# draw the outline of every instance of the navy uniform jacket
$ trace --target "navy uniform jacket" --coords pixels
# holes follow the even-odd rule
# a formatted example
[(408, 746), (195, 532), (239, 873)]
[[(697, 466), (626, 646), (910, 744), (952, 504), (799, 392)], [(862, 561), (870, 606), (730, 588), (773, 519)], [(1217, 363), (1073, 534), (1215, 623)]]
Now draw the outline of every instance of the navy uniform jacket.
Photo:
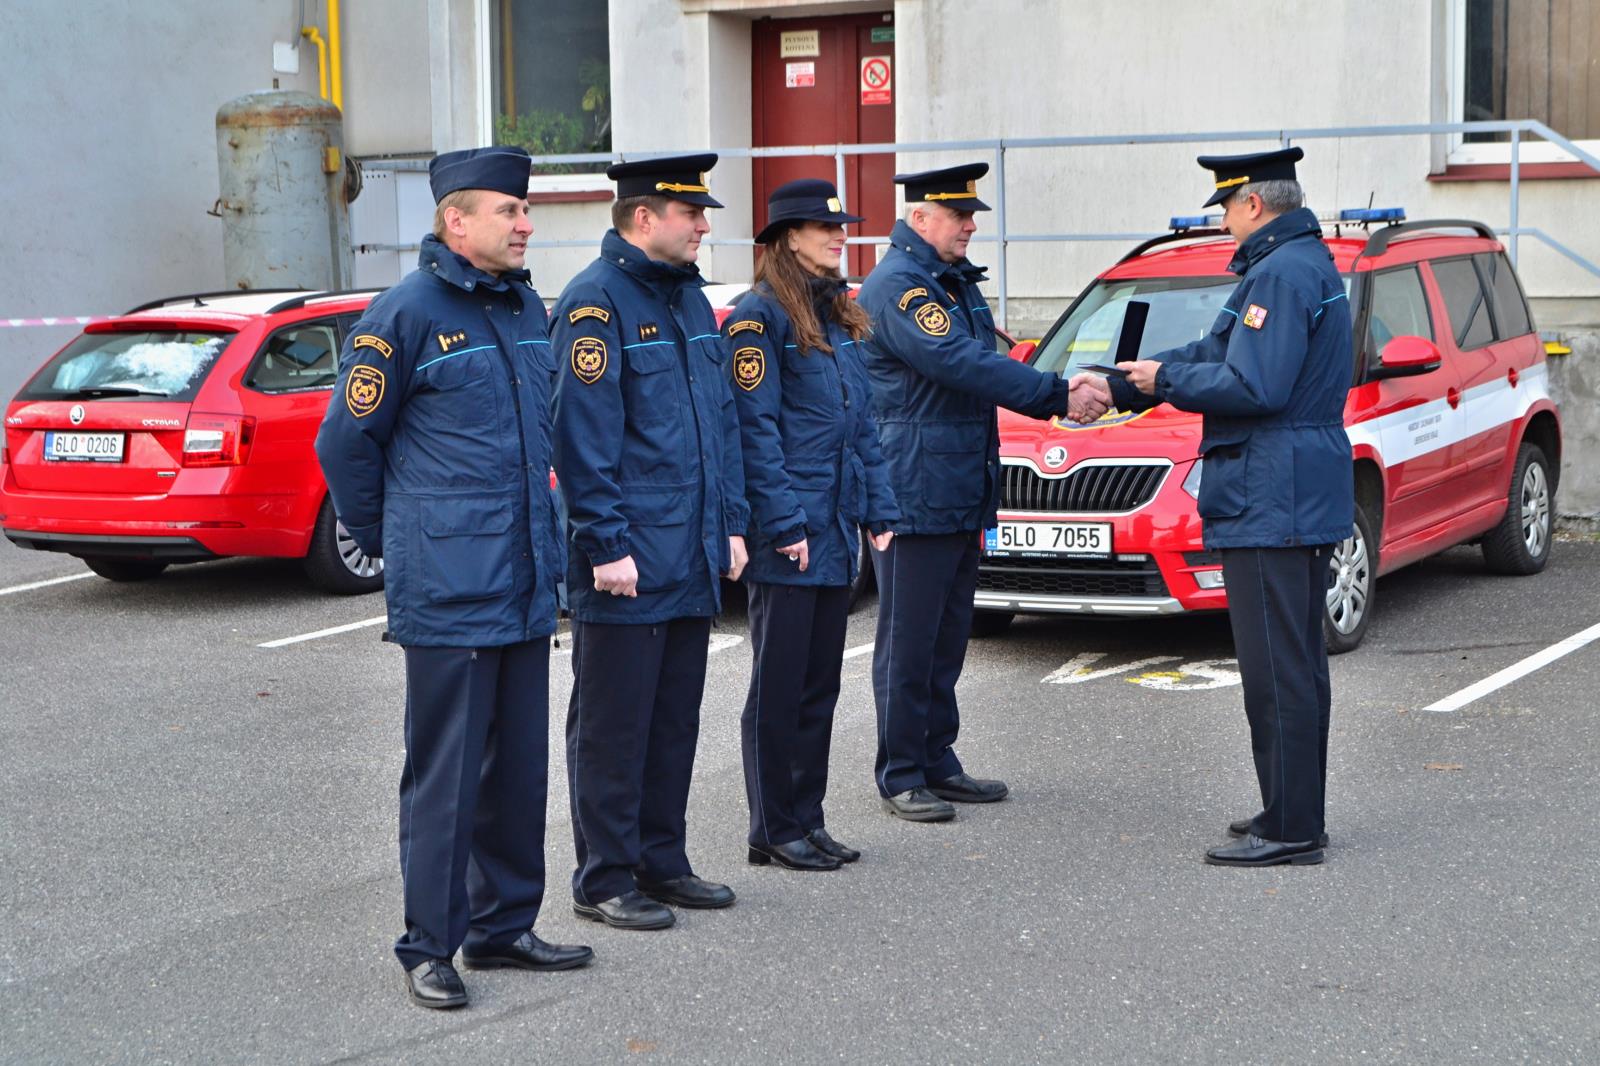
[(430, 235), (423, 240), (419, 268), (371, 303), (343, 345), (337, 385), (315, 443), (337, 514), (366, 553), (384, 557), (389, 632), (402, 645), (485, 647), (523, 642), (553, 633), (556, 616), (555, 585), (565, 565), (549, 487), (549, 409), (554, 369), (543, 304), (524, 271), (485, 274)]
[(896, 528), (898, 533), (937, 534), (972, 531), (995, 525), (1000, 493), (996, 404), (1039, 419), (1068, 410), (1068, 383), (1053, 374), (1042, 373), (995, 352), (992, 316), (977, 286), (983, 271), (966, 260), (948, 265), (902, 219), (891, 230), (892, 247), (867, 278), (857, 297), (872, 318), (874, 331), (865, 348), (882, 448), (890, 464), (892, 486), (903, 516)]
[[(789, 318), (769, 289), (762, 285), (742, 296), (723, 326), (733, 364), (732, 378), (742, 432), (745, 484), (751, 512), (747, 580), (787, 585), (844, 586), (854, 581), (858, 564), (856, 529), (863, 524), (880, 533), (900, 518), (870, 408), (870, 384), (856, 343), (838, 323), (820, 314), (832, 352), (799, 350), (790, 331)], [(806, 572), (774, 549), (808, 539), (809, 564)], [(845, 286), (843, 280), (830, 285), (812, 283), (826, 300)]]
[(1303, 208), (1272, 220), (1243, 242), (1228, 269), (1242, 278), (1204, 339), (1161, 354), (1154, 399), (1117, 380), (1112, 384), (1118, 406), (1138, 408), (1163, 401), (1205, 415), (1200, 451), (1204, 460), (1198, 504), (1207, 548), (1282, 547), (1335, 543), (1350, 537), (1354, 518), (1352, 453), (1342, 417), (1353, 375), (1352, 323), (1346, 292), (1312, 211)]
[[(571, 545), (567, 593), (573, 617), (584, 622), (639, 624), (714, 614), (720, 609), (720, 577), (731, 565), (729, 535), (741, 535), (748, 524), (736, 413), (730, 387), (727, 355), (697, 269), (654, 261), (611, 230), (603, 237), (601, 257), (570, 281), (551, 315), (552, 339), (559, 367), (555, 401), (555, 469), (569, 513)], [(593, 588), (593, 567), (631, 555), (638, 569), (637, 599), (617, 596)]]

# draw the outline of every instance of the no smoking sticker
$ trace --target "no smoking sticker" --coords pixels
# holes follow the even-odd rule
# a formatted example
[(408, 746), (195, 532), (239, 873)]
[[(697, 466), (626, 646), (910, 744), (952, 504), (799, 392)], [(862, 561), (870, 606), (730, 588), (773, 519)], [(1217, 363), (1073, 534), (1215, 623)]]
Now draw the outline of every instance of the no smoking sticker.
[(886, 105), (892, 103), (892, 57), (887, 55), (863, 56), (860, 62), (860, 101), (862, 105)]

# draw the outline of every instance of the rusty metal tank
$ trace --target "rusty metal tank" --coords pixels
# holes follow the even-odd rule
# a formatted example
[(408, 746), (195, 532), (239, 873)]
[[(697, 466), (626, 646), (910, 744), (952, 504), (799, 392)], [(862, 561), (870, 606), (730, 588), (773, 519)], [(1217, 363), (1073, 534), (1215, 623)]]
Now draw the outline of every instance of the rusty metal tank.
[(222, 105), (215, 118), (221, 196), (213, 212), (223, 219), (225, 285), (242, 289), (297, 288), (338, 290), (349, 287), (354, 263), (350, 241), (346, 162), (343, 151), (341, 112), (330, 104), (306, 93), (273, 90), (246, 94)]

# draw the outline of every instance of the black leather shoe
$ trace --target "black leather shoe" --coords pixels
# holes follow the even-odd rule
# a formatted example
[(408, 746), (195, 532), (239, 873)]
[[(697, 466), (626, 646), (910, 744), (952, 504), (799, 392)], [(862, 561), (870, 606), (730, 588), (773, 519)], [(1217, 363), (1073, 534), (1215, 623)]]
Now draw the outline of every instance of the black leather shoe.
[(852, 863), (860, 859), (861, 851), (846, 846), (833, 839), (823, 827), (806, 831), (805, 837), (815, 848), (824, 854), (837, 859), (842, 863)]
[(515, 968), (537, 971), (559, 971), (577, 968), (588, 964), (594, 958), (591, 947), (578, 945), (555, 945), (545, 942), (530, 930), (519, 937), (513, 943), (484, 954), (461, 954), (465, 968), (472, 970)]
[(410, 970), (406, 971), (405, 980), (410, 999), (420, 1006), (432, 1009), (450, 1009), (463, 1007), (468, 1004), (468, 996), (463, 982), (449, 960), (429, 959)]
[(997, 780), (976, 779), (964, 773), (928, 784), (927, 789), (935, 796), (948, 801), (971, 803), (983, 803), (1001, 801), (1008, 795), (1008, 787), (1004, 782)]
[(636, 879), (640, 891), (659, 902), (692, 909), (717, 909), (731, 906), (736, 900), (735, 892), (727, 886), (706, 881), (693, 874), (688, 874), (661, 882), (649, 882)]
[(901, 819), (917, 822), (942, 822), (952, 820), (956, 814), (955, 808), (949, 803), (935, 796), (927, 788), (919, 787), (885, 798), (883, 802), (885, 809)]
[(838, 858), (824, 853), (804, 837), (794, 841), (777, 844), (749, 844), (748, 849), (748, 862), (753, 865), (766, 865), (774, 863), (785, 868), (804, 871), (826, 871), (839, 869), (842, 864)]
[(1206, 851), (1205, 860), (1207, 864), (1230, 866), (1265, 866), (1283, 864), (1301, 865), (1322, 863), (1324, 859), (1323, 851), (1315, 841), (1292, 842), (1269, 841), (1248, 832), (1239, 842), (1210, 848)]
[[(1249, 833), (1254, 819), (1245, 819), (1229, 823), (1227, 830), (1230, 836), (1243, 837)], [(1318, 847), (1325, 848), (1329, 846), (1329, 835), (1325, 832), (1318, 837)]]
[(573, 901), (573, 911), (577, 916), (606, 924), (615, 928), (633, 930), (655, 930), (668, 928), (675, 924), (675, 916), (671, 910), (635, 890), (591, 905)]

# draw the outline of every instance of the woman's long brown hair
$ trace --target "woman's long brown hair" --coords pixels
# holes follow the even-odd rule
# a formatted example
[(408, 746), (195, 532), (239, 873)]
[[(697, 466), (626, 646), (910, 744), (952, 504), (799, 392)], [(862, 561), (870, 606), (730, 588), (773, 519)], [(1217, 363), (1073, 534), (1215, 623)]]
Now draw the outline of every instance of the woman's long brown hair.
[[(766, 283), (789, 319), (797, 348), (803, 355), (815, 350), (832, 353), (824, 328), (816, 317), (810, 292), (809, 279), (815, 275), (803, 266), (787, 244), (787, 228), (766, 244), (755, 272), (755, 283)], [(841, 290), (830, 307), (830, 317), (840, 324), (853, 340), (860, 341), (870, 330), (870, 318), (850, 295), (847, 288)], [(830, 276), (841, 277), (836, 270)]]

